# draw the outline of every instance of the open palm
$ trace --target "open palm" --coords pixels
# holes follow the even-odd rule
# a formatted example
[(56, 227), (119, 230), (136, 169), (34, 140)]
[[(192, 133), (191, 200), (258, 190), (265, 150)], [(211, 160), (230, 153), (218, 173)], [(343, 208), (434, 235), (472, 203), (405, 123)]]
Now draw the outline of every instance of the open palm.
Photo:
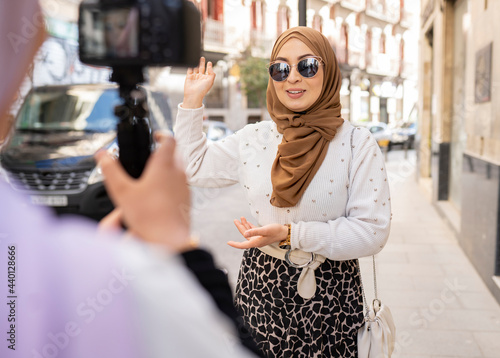
[(267, 245), (284, 240), (287, 236), (287, 227), (281, 224), (269, 224), (261, 227), (257, 227), (246, 220), (246, 217), (241, 217), (240, 221), (236, 219), (234, 223), (239, 231), (245, 238), (248, 241), (241, 242), (229, 241), (227, 245), (240, 249), (244, 249), (267, 246)]
[(205, 59), (203, 56), (198, 67), (188, 69), (184, 86), (184, 98), (182, 106), (184, 108), (199, 108), (202, 104), (203, 99), (213, 85), (215, 78), (215, 74), (212, 67), (212, 63), (208, 62), (205, 67)]

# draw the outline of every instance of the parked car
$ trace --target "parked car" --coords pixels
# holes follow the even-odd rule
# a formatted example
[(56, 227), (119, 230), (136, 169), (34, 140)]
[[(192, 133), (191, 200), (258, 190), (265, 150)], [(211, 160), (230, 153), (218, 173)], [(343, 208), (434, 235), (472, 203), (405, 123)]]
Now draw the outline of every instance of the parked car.
[(418, 127), (419, 115), (418, 106), (415, 104), (411, 110), (407, 118), (393, 129), (393, 137), (391, 141), (391, 145), (401, 145), (405, 148), (411, 149), (415, 147), (415, 138), (417, 134)]
[(414, 147), (415, 135), (416, 135), (417, 127), (416, 122), (406, 122), (392, 130), (392, 133), (390, 145), (391, 148), (396, 145), (400, 145), (406, 148), (410, 149)]
[(233, 133), (233, 131), (228, 128), (224, 122), (219, 121), (207, 120), (203, 120), (203, 131), (206, 135), (208, 140), (215, 141), (220, 140), (224, 138)]
[[(102, 149), (118, 154), (118, 147), (116, 137), (116, 125), (118, 120), (114, 114), (114, 106), (121, 103), (116, 85), (90, 85), (46, 86), (33, 89), (27, 96), (16, 118), (15, 130), (0, 150), (0, 164), (9, 183), (15, 190), (27, 193), (33, 204), (43, 205), (53, 207), (58, 214), (68, 213), (79, 214), (99, 220), (113, 209), (102, 181), (102, 174), (93, 157), (96, 152)], [(151, 125), (153, 129), (172, 130), (172, 120), (168, 98), (162, 93), (145, 88), (148, 98)]]
[(388, 147), (390, 143), (392, 135), (391, 131), (388, 128), (387, 124), (382, 122), (378, 122), (378, 123), (371, 122), (366, 125), (366, 127), (372, 134), (375, 140), (376, 140), (380, 147)]

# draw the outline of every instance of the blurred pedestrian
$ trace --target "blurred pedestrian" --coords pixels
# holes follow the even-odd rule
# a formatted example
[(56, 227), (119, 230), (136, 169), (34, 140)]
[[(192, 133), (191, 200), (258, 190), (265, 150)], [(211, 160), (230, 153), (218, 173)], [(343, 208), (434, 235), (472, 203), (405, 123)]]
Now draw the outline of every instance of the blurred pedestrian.
[[(189, 233), (189, 193), (184, 172), (174, 158), (175, 144), (173, 138), (160, 138), (160, 147), (151, 157), (141, 178), (135, 181), (125, 173), (117, 161), (105, 154), (99, 155), (99, 163), (106, 177), (106, 187), (119, 210), (103, 224), (108, 228), (123, 219), (132, 233), (145, 242), (134, 240), (123, 241), (116, 235), (97, 233), (95, 224), (82, 218), (58, 219), (48, 210), (30, 205), (26, 197), (14, 191), (0, 179), (0, 305), (1, 357), (37, 358), (44, 357), (131, 357), (250, 357), (249, 353), (239, 344), (234, 327), (219, 311), (215, 303), (232, 319), (237, 315), (229, 309), (232, 305), (230, 289), (225, 275), (214, 267), (210, 255), (197, 248)], [(8, 132), (10, 124), (6, 119), (10, 104), (44, 37), (43, 15), (36, 0), (19, 0), (14, 2), (0, 1), (0, 70), (3, 76), (0, 91), (0, 132)]]
[(189, 181), (192, 185), (220, 187), (239, 183), (244, 191), (256, 226), (243, 218), (234, 222), (247, 241), (228, 243), (233, 247), (245, 249), (237, 284), (236, 303), (260, 348), (269, 357), (357, 357), (357, 332), (363, 322), (363, 306), (357, 258), (376, 254), (384, 247), (389, 234), (391, 212), (389, 190), (382, 154), (375, 140), (366, 129), (354, 127), (342, 118), (340, 101), (341, 75), (335, 55), (327, 39), (318, 31), (304, 27), (295, 27), (282, 33), (275, 43), (271, 55), (267, 93), (267, 108), (272, 120), (249, 125), (221, 141), (209, 143), (202, 132), (203, 99), (213, 85), (215, 76), (211, 63), (202, 58), (199, 67), (187, 71), (183, 101), (180, 105), (174, 130), (179, 149), (186, 163)]

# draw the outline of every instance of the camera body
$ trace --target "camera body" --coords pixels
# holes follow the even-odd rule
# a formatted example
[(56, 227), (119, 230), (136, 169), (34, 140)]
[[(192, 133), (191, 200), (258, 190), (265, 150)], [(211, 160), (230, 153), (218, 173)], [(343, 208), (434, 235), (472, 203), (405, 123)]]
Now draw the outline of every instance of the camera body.
[(146, 95), (137, 84), (144, 82), (143, 66), (169, 66), (194, 67), (198, 65), (201, 53), (201, 22), (200, 15), (194, 4), (187, 0), (83, 0), (79, 8), (79, 54), (81, 62), (92, 65), (112, 67), (113, 71), (110, 80), (119, 84), (119, 93), (124, 103), (115, 107), (115, 115), (120, 119), (117, 128), (117, 136), (119, 151), (119, 160), (126, 171), (135, 179), (140, 176), (154, 147)]
[(148, 66), (152, 65), (165, 66), (194, 67), (198, 65), (201, 53), (201, 25), (200, 14), (192, 2), (185, 0), (85, 0), (80, 4), (79, 13), (79, 50), (80, 60), (84, 63), (92, 65), (117, 67), (130, 66)]

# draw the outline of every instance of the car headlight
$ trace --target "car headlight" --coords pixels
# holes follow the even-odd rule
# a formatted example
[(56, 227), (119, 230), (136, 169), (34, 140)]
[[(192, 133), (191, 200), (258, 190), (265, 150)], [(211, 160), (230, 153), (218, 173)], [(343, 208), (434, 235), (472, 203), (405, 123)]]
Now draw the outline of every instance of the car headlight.
[(90, 185), (98, 183), (103, 181), (104, 179), (101, 168), (98, 164), (93, 170), (90, 175), (88, 181), (88, 185)]
[[(90, 185), (95, 184), (103, 181), (104, 177), (100, 165), (96, 165), (96, 166), (92, 171), (89, 177), (87, 182), (89, 186)], [(116, 141), (111, 144), (107, 150), (107, 152), (116, 157), (118, 157), (118, 145)]]

